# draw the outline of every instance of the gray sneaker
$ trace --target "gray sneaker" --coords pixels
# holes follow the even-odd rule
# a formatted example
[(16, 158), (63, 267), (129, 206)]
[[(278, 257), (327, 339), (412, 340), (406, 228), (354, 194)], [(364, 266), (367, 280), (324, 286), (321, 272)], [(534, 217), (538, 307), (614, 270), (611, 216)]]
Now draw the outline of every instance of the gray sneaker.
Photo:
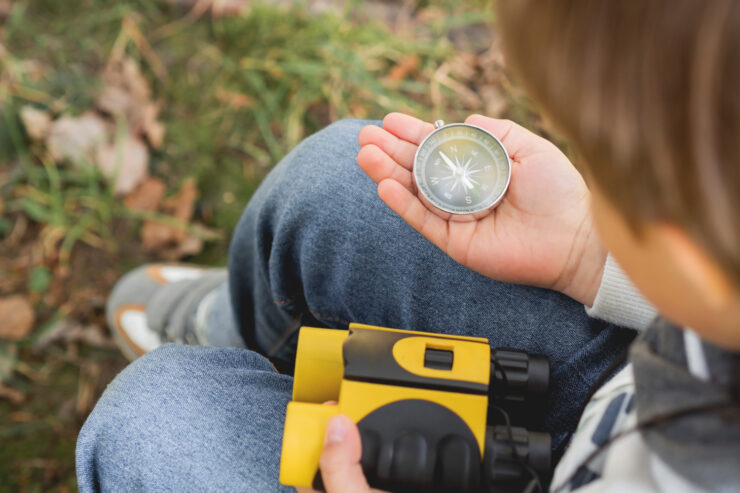
[(167, 342), (198, 345), (206, 345), (205, 334), (206, 321), (218, 288), (227, 280), (226, 268), (210, 268), (185, 264), (146, 264), (128, 273), (117, 282), (108, 299), (106, 307), (106, 316), (115, 340), (126, 357), (133, 360)]

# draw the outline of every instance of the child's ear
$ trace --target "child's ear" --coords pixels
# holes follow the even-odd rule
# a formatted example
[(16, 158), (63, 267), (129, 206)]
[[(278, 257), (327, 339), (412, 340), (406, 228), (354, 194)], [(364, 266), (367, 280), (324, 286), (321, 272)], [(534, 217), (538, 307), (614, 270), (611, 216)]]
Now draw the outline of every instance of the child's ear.
[(659, 224), (654, 232), (664, 246), (666, 252), (671, 258), (673, 264), (680, 275), (693, 285), (708, 307), (717, 310), (724, 308), (731, 302), (734, 296), (733, 284), (718, 263), (705, 252), (689, 235), (679, 228), (668, 224)]

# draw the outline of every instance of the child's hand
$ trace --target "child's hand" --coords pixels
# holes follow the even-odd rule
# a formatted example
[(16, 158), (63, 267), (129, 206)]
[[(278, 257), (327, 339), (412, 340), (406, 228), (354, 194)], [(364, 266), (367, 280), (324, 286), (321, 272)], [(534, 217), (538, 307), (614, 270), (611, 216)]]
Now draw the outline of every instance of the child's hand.
[(596, 234), (590, 211), (590, 193), (581, 176), (565, 156), (555, 145), (512, 122), (472, 114), (465, 122), (484, 128), (498, 137), (507, 149), (512, 162), (512, 176), (507, 195), (492, 213), (474, 222), (460, 222), (444, 220), (427, 209), (418, 198), (412, 176), (413, 160), (418, 144), (434, 129), (433, 125), (401, 113), (391, 113), (385, 117), (382, 128), (367, 125), (360, 133), (358, 141), (362, 147), (357, 157), (358, 164), (378, 185), (378, 194), (385, 203), (424, 236), (458, 262), (484, 275), (499, 280), (549, 288), (562, 292), (587, 305), (592, 304), (600, 283), (607, 252)]
[[(328, 422), (324, 446), (320, 460), (320, 466), (323, 483), (327, 493), (383, 493), (379, 490), (370, 488), (364, 475), (360, 462), (362, 451), (359, 431), (357, 427), (347, 416), (337, 415)], [(297, 488), (299, 493), (308, 493), (312, 491), (306, 488)]]

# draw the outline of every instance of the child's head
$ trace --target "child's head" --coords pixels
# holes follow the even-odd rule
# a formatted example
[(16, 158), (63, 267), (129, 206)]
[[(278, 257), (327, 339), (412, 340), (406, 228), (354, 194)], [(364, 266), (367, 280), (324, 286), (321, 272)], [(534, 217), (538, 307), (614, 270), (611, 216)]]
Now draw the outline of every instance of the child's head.
[(656, 0), (595, 2), (588, 0), (500, 0), (498, 11), (508, 62), (520, 74), (528, 91), (575, 147), (581, 168), (592, 187), (594, 216), (605, 243), (645, 295), (668, 317), (691, 327), (718, 344), (740, 350), (740, 3), (732, 0)]

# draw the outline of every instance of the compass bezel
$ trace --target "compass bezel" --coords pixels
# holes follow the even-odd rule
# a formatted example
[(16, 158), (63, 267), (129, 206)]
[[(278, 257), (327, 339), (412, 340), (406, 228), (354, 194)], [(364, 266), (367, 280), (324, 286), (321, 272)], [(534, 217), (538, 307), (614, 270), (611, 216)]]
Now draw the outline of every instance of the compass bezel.
[[(481, 213), (486, 214), (495, 208), (503, 199), (508, 189), (511, 179), (512, 169), (511, 160), (505, 146), (497, 137), (487, 130), (478, 126), (465, 123), (453, 123), (440, 126), (436, 128), (425, 137), (419, 145), (414, 156), (413, 170), (414, 182), (419, 196), (424, 199), (423, 201), (427, 207), (432, 206), (444, 214), (437, 215), (451, 215), (458, 219), (467, 216), (475, 215), (472, 219), (481, 218)], [(424, 192), (423, 187), (420, 186), (420, 180), (425, 180), (421, 174), (426, 165), (420, 165), (419, 159), (419, 155), (425, 145), (433, 136), (439, 132), (448, 130), (453, 127), (463, 127), (472, 128), (485, 134), (495, 142), (501, 149), (506, 158), (507, 172), (506, 182), (500, 194), (484, 205), (467, 209), (459, 207), (453, 208), (443, 202), (438, 198)]]

